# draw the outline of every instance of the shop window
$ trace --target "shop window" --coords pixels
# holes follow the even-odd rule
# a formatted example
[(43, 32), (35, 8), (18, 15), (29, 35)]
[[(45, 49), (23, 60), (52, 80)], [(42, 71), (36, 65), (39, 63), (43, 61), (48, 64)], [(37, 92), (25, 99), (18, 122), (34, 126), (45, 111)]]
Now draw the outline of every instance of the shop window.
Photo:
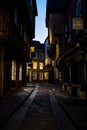
[(19, 80), (22, 80), (22, 65), (20, 65), (19, 70)]
[(16, 80), (16, 60), (12, 60), (12, 71), (11, 78), (12, 80)]

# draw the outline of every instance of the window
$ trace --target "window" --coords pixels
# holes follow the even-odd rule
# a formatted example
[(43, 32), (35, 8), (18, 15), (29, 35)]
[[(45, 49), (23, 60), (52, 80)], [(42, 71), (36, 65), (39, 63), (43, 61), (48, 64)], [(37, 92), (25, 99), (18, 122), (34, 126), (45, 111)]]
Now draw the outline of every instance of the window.
[(48, 57), (46, 57), (45, 60), (45, 65), (49, 65), (51, 62), (50, 58)]
[(26, 65), (26, 76), (28, 76), (28, 62)]
[[(77, 0), (76, 7), (76, 16), (81, 16), (81, 0)], [(78, 34), (80, 30), (77, 29), (76, 32), (76, 34)]]
[(81, 16), (81, 0), (77, 0), (76, 7), (76, 16)]
[(39, 80), (43, 80), (43, 73), (41, 71), (39, 74)]
[(71, 15), (68, 20), (69, 32), (70, 34), (71, 32), (71, 24), (72, 26)]
[(37, 72), (33, 72), (33, 80), (37, 80)]
[(17, 9), (15, 7), (14, 17), (14, 21), (17, 26)]
[(33, 69), (37, 69), (37, 62), (33, 62)]
[(22, 65), (20, 65), (19, 70), (19, 80), (22, 80)]
[(30, 52), (35, 52), (35, 47), (33, 46), (30, 47)]
[(68, 41), (69, 44), (71, 41), (71, 34), (69, 34)]
[(33, 5), (32, 0), (30, 0), (30, 4), (32, 11), (33, 9)]
[(44, 75), (44, 79), (47, 80), (48, 80), (48, 75), (49, 77), (48, 72), (45, 72)]
[(26, 29), (24, 32), (24, 40), (26, 43), (26, 36), (27, 38)]
[(30, 55), (31, 59), (37, 59), (37, 53), (33, 52), (31, 52)]
[(11, 78), (12, 80), (16, 80), (16, 61), (14, 60), (12, 60), (12, 71)]
[(39, 60), (43, 60), (44, 58), (44, 53), (39, 53)]
[(68, 39), (68, 43), (72, 42), (71, 41), (71, 28), (72, 30), (71, 25), (72, 25), (71, 16), (70, 16), (68, 20), (68, 27), (69, 31), (68, 32), (69, 34)]
[(41, 61), (39, 64), (39, 69), (43, 69), (43, 63)]
[(36, 51), (35, 53), (35, 57), (32, 58), (34, 59), (38, 59), (37, 56), (38, 58), (37, 53)]
[(22, 35), (22, 28), (23, 30), (22, 26), (22, 22), (20, 25), (20, 32)]
[(63, 26), (66, 28), (64, 28), (65, 32), (65, 38), (69, 37), (68, 36), (68, 25)]

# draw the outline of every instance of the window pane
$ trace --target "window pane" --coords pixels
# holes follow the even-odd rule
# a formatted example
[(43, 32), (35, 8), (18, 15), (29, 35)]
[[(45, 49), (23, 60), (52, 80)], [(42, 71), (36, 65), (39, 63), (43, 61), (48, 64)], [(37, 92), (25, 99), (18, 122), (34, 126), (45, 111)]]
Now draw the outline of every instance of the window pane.
[(19, 70), (19, 80), (22, 80), (22, 65), (20, 65)]
[(33, 72), (33, 80), (37, 80), (37, 72)]
[(43, 73), (41, 73), (43, 72), (39, 73), (39, 80), (43, 80)]
[(37, 69), (37, 62), (33, 62), (33, 69)]
[(45, 72), (44, 75), (44, 79), (47, 80), (48, 80), (48, 72)]
[(43, 63), (40, 62), (39, 65), (39, 69), (43, 69)]
[(11, 78), (12, 80), (16, 80), (16, 61), (14, 60), (12, 60), (12, 73)]
[(43, 53), (39, 53), (39, 59), (42, 60), (44, 59), (44, 54)]

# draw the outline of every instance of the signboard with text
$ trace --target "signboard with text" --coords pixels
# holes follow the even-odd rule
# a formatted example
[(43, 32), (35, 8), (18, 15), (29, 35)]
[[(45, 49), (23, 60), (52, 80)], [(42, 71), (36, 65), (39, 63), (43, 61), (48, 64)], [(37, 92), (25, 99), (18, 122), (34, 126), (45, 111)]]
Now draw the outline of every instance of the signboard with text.
[(72, 20), (72, 28), (75, 30), (82, 30), (83, 28), (83, 18), (81, 17), (74, 17)]

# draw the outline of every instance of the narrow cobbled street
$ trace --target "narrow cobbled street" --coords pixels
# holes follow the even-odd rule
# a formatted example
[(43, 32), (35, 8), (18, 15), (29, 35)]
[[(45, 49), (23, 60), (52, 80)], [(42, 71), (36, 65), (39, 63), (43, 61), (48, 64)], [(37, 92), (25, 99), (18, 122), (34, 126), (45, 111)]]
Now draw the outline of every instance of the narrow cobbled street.
[[(69, 130), (67, 129), (74, 130), (84, 130), (82, 129), (87, 130), (84, 128), (87, 128), (85, 123), (86, 119), (85, 110), (86, 106), (83, 105), (83, 108), (78, 104), (80, 100), (78, 99), (73, 99), (73, 97), (70, 98), (70, 97), (65, 94), (64, 93), (61, 88), (57, 86), (58, 87), (57, 89), (55, 85), (47, 84), (35, 84), (34, 84), (31, 88), (29, 83), (29, 86), (20, 91), (9, 98), (9, 102), (11, 99), (10, 106), (14, 106), (15, 104), (13, 103), (18, 102), (15, 107), (17, 108), (15, 110), (14, 107), (9, 107), (9, 103), (8, 106), (8, 111), (4, 111), (7, 109), (3, 109), (4, 114), (1, 114), (3, 119), (5, 116), (3, 115), (7, 115), (7, 112), (9, 116), (6, 120), (5, 118), (0, 128), (0, 130)], [(72, 100), (77, 101), (78, 101), (77, 104), (80, 110), (79, 113), (80, 111), (81, 113), (81, 108), (84, 115), (84, 124), (80, 123), (79, 125), (79, 120), (82, 117), (80, 113), (79, 114), (79, 115), (77, 118), (75, 111), (76, 110), (77, 112), (77, 106), (72, 106), (72, 108), (68, 108), (70, 107), (65, 104), (68, 103), (73, 103)], [(8, 100), (5, 100), (3, 108), (7, 108), (7, 106)], [(21, 101), (22, 99), (20, 101), (20, 98), (23, 98), (23, 101)], [(70, 112), (68, 113), (67, 114), (67, 109)], [(19, 104), (21, 105), (18, 105)]]
[(40, 87), (36, 96), (26, 115), (22, 124), (20, 128), (20, 130), (26, 130), (24, 129), (29, 130), (58, 130), (57, 127), (57, 126), (53, 113), (51, 105), (49, 98), (49, 89), (45, 87)]

